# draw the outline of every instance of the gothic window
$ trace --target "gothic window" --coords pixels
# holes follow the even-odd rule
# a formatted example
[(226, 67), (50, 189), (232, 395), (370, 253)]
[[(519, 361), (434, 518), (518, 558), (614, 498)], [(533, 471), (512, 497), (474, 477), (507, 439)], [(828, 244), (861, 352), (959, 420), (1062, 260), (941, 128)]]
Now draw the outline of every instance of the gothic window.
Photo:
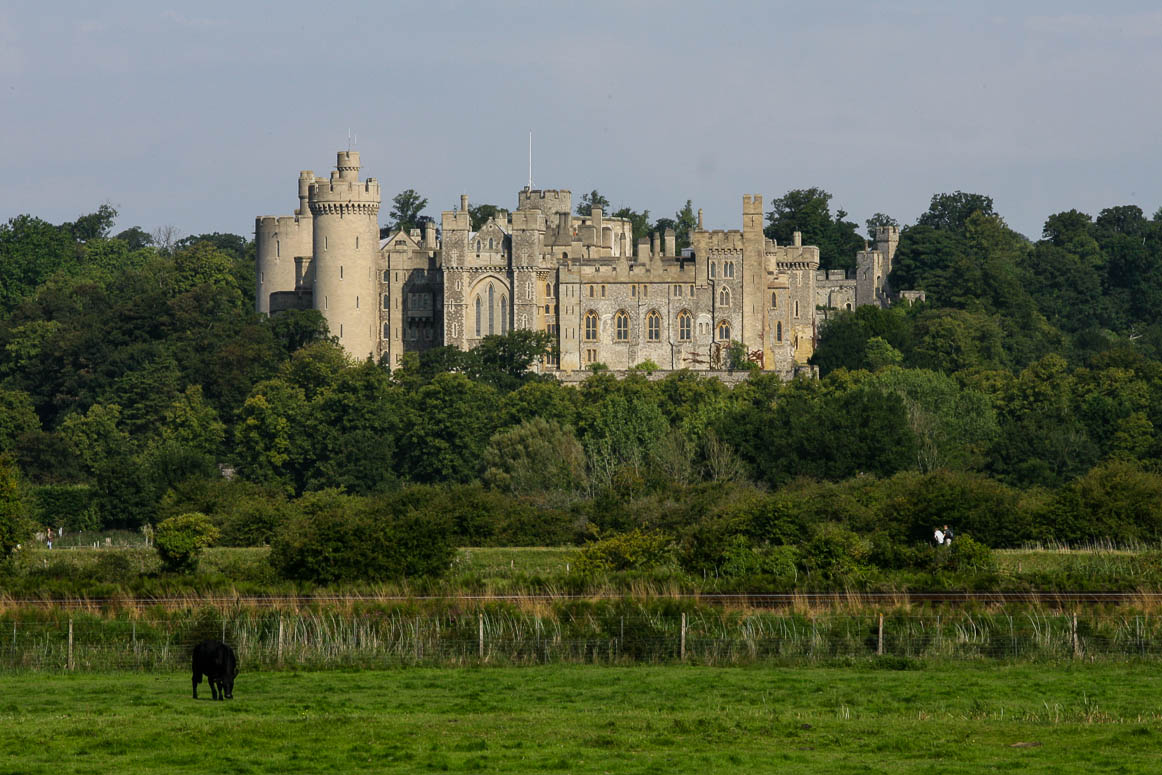
[(651, 310), (647, 315), (646, 321), (647, 325), (647, 337), (648, 341), (655, 342), (660, 341), (661, 315), (655, 310)]
[(735, 278), (735, 269), (734, 262), (732, 261), (726, 263), (725, 272), (725, 276), (729, 278)]
[(718, 325), (718, 339), (721, 341), (729, 341), (731, 337), (731, 328), (729, 322), (725, 320), (721, 320)]
[(584, 334), (585, 340), (590, 342), (597, 341), (598, 331), (598, 318), (597, 313), (591, 310), (586, 313), (584, 320)]
[(601, 289), (601, 297), (605, 299), (606, 293), (606, 286), (602, 284)]
[(553, 289), (551, 283), (546, 283), (545, 290), (545, 294), (548, 298), (553, 296)]
[(494, 242), (493, 238), (490, 238), (488, 242), (488, 247), (491, 251), (494, 247)]
[(629, 316), (623, 311), (619, 311), (615, 317), (615, 333), (616, 341), (625, 342), (629, 340)]
[(501, 334), (507, 333), (507, 322), (508, 318), (507, 309), (507, 299), (505, 295), (501, 295), (500, 300), (500, 304), (501, 326), (500, 324)]
[(779, 343), (783, 341), (782, 325), (781, 322), (777, 322), (776, 327), (776, 339)]
[(709, 277), (713, 279), (716, 277), (716, 262), (710, 262), (709, 267)]
[(384, 323), (382, 327), (382, 338), (385, 340), (389, 339), (389, 331), (390, 331), (388, 323)]
[(682, 286), (678, 285), (675, 285), (673, 291), (674, 297), (682, 297)]
[(475, 246), (477, 255), (479, 255), (481, 251), (481, 248), (482, 244), (480, 240), (477, 240)]
[(595, 294), (594, 286), (590, 285), (588, 288), (589, 293), (589, 297), (592, 298), (596, 295)]
[(684, 310), (679, 313), (677, 320), (678, 324), (678, 340), (686, 342), (691, 341), (692, 318), (691, 314)]
[(490, 335), (495, 334), (495, 311), (494, 286), (490, 283), (488, 287), (488, 334)]
[(475, 336), (480, 337), (482, 333), (482, 302), (480, 296), (477, 294), (475, 301)]
[(730, 305), (730, 293), (728, 288), (724, 287), (719, 291), (719, 306), (726, 307)]
[(777, 308), (777, 296), (776, 292), (771, 292), (771, 301), (770, 306), (773, 308)]
[(846, 303), (845, 306), (846, 310), (850, 311), (852, 308), (852, 307), (851, 303)]

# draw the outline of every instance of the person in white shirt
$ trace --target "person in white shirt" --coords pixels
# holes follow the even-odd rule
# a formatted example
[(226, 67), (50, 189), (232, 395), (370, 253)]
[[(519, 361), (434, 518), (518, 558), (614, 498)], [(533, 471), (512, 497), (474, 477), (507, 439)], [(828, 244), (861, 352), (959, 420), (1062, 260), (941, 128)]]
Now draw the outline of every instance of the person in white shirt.
[(944, 534), (940, 528), (936, 528), (934, 535), (934, 539), (937, 546), (944, 544)]

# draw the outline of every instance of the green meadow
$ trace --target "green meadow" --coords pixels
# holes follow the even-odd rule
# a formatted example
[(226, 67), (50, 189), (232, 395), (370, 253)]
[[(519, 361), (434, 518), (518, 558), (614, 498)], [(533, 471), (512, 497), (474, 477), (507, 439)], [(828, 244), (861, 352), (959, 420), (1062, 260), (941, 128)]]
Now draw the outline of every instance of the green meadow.
[(838, 773), (972, 773), (1001, 770), (1028, 773), (1074, 771), (1140, 773), (1162, 771), (1162, 675), (1147, 665), (1064, 663), (1020, 664), (912, 663), (907, 670), (877, 669), (875, 662), (839, 668), (754, 668), (561, 666), (463, 669), (418, 668), (383, 671), (241, 672), (231, 701), (191, 698), (189, 673), (23, 673), (0, 677), (0, 759), (4, 772), (45, 773), (488, 772), (600, 773), (757, 772)]

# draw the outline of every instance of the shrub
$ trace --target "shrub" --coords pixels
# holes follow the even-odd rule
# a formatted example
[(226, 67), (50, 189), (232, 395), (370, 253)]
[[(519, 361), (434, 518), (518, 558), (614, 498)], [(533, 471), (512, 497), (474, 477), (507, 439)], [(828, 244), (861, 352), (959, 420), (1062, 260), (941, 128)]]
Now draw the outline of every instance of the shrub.
[(165, 570), (173, 572), (191, 572), (196, 569), (198, 560), (202, 550), (211, 545), (218, 537), (219, 531), (205, 514), (192, 512), (167, 519), (158, 524), (154, 536), (155, 545)]
[(450, 521), (442, 511), (425, 508), (416, 509), (404, 504), (348, 496), (329, 490), (304, 496), (298, 503), (301, 515), (284, 524), (272, 541), (269, 562), (283, 578), (327, 584), (344, 581), (380, 581), (406, 577), (435, 576), (447, 571), (455, 551)]
[(997, 565), (993, 551), (987, 546), (966, 535), (958, 535), (953, 540), (948, 552), (950, 566), (953, 570), (962, 571), (972, 571), (978, 573), (992, 573), (996, 571)]
[(605, 571), (644, 570), (658, 567), (668, 564), (672, 561), (671, 539), (668, 535), (659, 531), (646, 531), (635, 529), (629, 532), (615, 535), (595, 541), (582, 549), (576, 564), (577, 571), (584, 574)]
[(20, 472), (10, 455), (0, 455), (0, 562), (4, 562), (15, 549), (31, 534), (32, 526), (29, 517), (27, 503), (24, 493)]
[(826, 523), (812, 527), (810, 536), (801, 549), (802, 553), (800, 563), (805, 570), (816, 575), (823, 581), (846, 581), (851, 577), (860, 575), (868, 570), (871, 553), (871, 543), (845, 527), (831, 523)]

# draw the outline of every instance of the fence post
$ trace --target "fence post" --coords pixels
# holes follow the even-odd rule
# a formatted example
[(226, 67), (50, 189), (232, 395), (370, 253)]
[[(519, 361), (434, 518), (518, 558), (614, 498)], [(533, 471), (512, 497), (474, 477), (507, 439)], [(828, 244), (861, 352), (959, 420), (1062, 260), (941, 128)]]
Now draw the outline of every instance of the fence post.
[(684, 611), (681, 616), (680, 648), (680, 661), (685, 661), (686, 643), (687, 617), (686, 613)]
[(483, 614), (478, 612), (478, 654), (480, 661), (484, 661), (484, 627)]
[(70, 617), (68, 623), (68, 636), (67, 659), (67, 669), (71, 671), (74, 670), (74, 629), (72, 616)]
[(878, 618), (877, 646), (876, 651), (877, 656), (883, 656), (883, 631), (884, 617), (882, 613), (879, 613)]
[(284, 629), (283, 620), (280, 614), (278, 621), (278, 628), (276, 652), (276, 664), (281, 666), (283, 659), (284, 635)]
[(1075, 611), (1072, 616), (1071, 629), (1071, 636), (1073, 651), (1073, 655), (1076, 659), (1081, 656), (1081, 652), (1077, 629), (1077, 615)]

